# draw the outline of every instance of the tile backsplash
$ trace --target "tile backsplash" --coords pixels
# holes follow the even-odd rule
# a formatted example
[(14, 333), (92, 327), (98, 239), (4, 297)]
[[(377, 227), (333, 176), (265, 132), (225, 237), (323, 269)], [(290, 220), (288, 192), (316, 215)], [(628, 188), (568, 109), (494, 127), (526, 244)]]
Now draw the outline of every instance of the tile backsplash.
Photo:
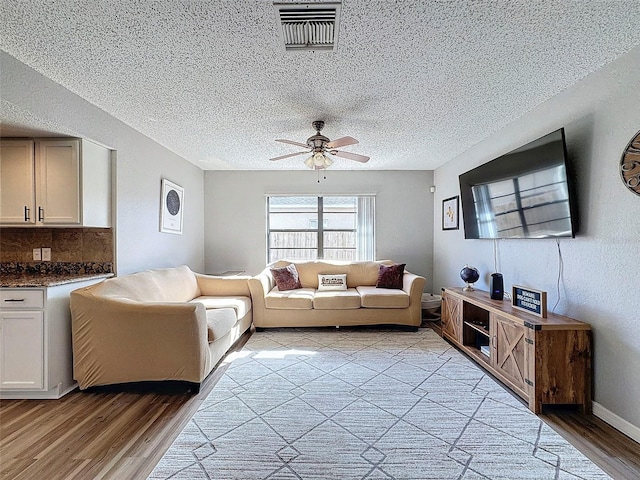
[(13, 262), (28, 263), (33, 262), (33, 249), (42, 248), (51, 248), (51, 263), (74, 262), (109, 263), (113, 264), (114, 258), (114, 247), (113, 230), (109, 228), (29, 228), (11, 227), (9, 228), (0, 228), (0, 262), (4, 263)]

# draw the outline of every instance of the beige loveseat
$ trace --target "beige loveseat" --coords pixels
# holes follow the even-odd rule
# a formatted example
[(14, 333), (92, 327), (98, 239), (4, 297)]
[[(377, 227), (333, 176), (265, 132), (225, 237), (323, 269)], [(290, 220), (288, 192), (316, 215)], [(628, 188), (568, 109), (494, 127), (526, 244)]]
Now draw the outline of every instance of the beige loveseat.
[[(334, 262), (322, 261), (294, 262), (302, 288), (284, 291), (278, 291), (271, 269), (286, 266), (292, 262), (280, 261), (267, 267), (258, 275), (249, 280), (253, 306), (253, 321), (256, 328), (285, 327), (375, 325), (390, 324), (417, 327), (421, 324), (421, 296), (426, 282), (425, 278), (405, 271), (402, 280), (402, 289), (376, 288), (380, 263), (391, 265), (392, 261), (366, 262)], [(347, 291), (318, 291), (318, 275), (333, 275), (346, 273)]]
[(215, 277), (195, 273), (185, 266), (153, 270), (111, 278), (91, 286), (73, 291), (71, 295), (72, 331), (74, 377), (82, 390), (94, 386), (133, 382), (177, 380), (200, 384), (207, 376), (227, 351), (252, 324), (252, 310), (247, 277)]

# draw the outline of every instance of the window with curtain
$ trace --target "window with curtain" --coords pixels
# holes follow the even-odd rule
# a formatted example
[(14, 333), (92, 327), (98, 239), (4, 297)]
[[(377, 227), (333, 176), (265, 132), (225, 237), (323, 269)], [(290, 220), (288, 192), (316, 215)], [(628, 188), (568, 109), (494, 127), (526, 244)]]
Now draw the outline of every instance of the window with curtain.
[(355, 261), (375, 260), (375, 196), (267, 196), (267, 255), (268, 263), (281, 259), (296, 260), (313, 260), (317, 259)]

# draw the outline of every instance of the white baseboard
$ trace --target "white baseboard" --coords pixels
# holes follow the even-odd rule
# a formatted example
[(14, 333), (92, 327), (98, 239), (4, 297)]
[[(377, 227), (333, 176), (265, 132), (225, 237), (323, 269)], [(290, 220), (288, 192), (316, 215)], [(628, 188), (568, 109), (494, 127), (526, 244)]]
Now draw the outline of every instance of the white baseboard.
[(607, 409), (600, 404), (594, 401), (592, 404), (592, 410), (594, 415), (626, 435), (640, 444), (640, 428), (623, 419)]
[(0, 399), (16, 400), (17, 399), (59, 399), (77, 388), (78, 384), (74, 382), (64, 390), (61, 383), (47, 391), (37, 390), (36, 391), (30, 390), (10, 390), (0, 391)]

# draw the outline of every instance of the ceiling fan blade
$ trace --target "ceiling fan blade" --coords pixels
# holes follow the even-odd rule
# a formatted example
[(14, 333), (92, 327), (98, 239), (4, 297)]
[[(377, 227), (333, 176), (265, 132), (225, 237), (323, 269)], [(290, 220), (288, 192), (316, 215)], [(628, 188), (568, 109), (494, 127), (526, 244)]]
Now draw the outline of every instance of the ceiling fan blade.
[(329, 152), (329, 153), (336, 156), (345, 158), (359, 162), (364, 163), (368, 162), (370, 158), (370, 157), (352, 153), (348, 152), (344, 152), (335, 150), (333, 150)]
[(290, 154), (280, 156), (268, 159), (271, 161), (275, 161), (280, 160), (291, 157), (304, 154), (309, 154), (308, 150), (303, 152), (298, 152)]
[(288, 140), (280, 139), (276, 139), (277, 142), (279, 142), (293, 145), (298, 146), (305, 148), (311, 148), (306, 144), (305, 144), (298, 142)]
[(346, 136), (329, 142), (325, 145), (329, 148), (337, 148), (352, 145), (359, 143), (358, 140), (355, 139), (349, 136)]

